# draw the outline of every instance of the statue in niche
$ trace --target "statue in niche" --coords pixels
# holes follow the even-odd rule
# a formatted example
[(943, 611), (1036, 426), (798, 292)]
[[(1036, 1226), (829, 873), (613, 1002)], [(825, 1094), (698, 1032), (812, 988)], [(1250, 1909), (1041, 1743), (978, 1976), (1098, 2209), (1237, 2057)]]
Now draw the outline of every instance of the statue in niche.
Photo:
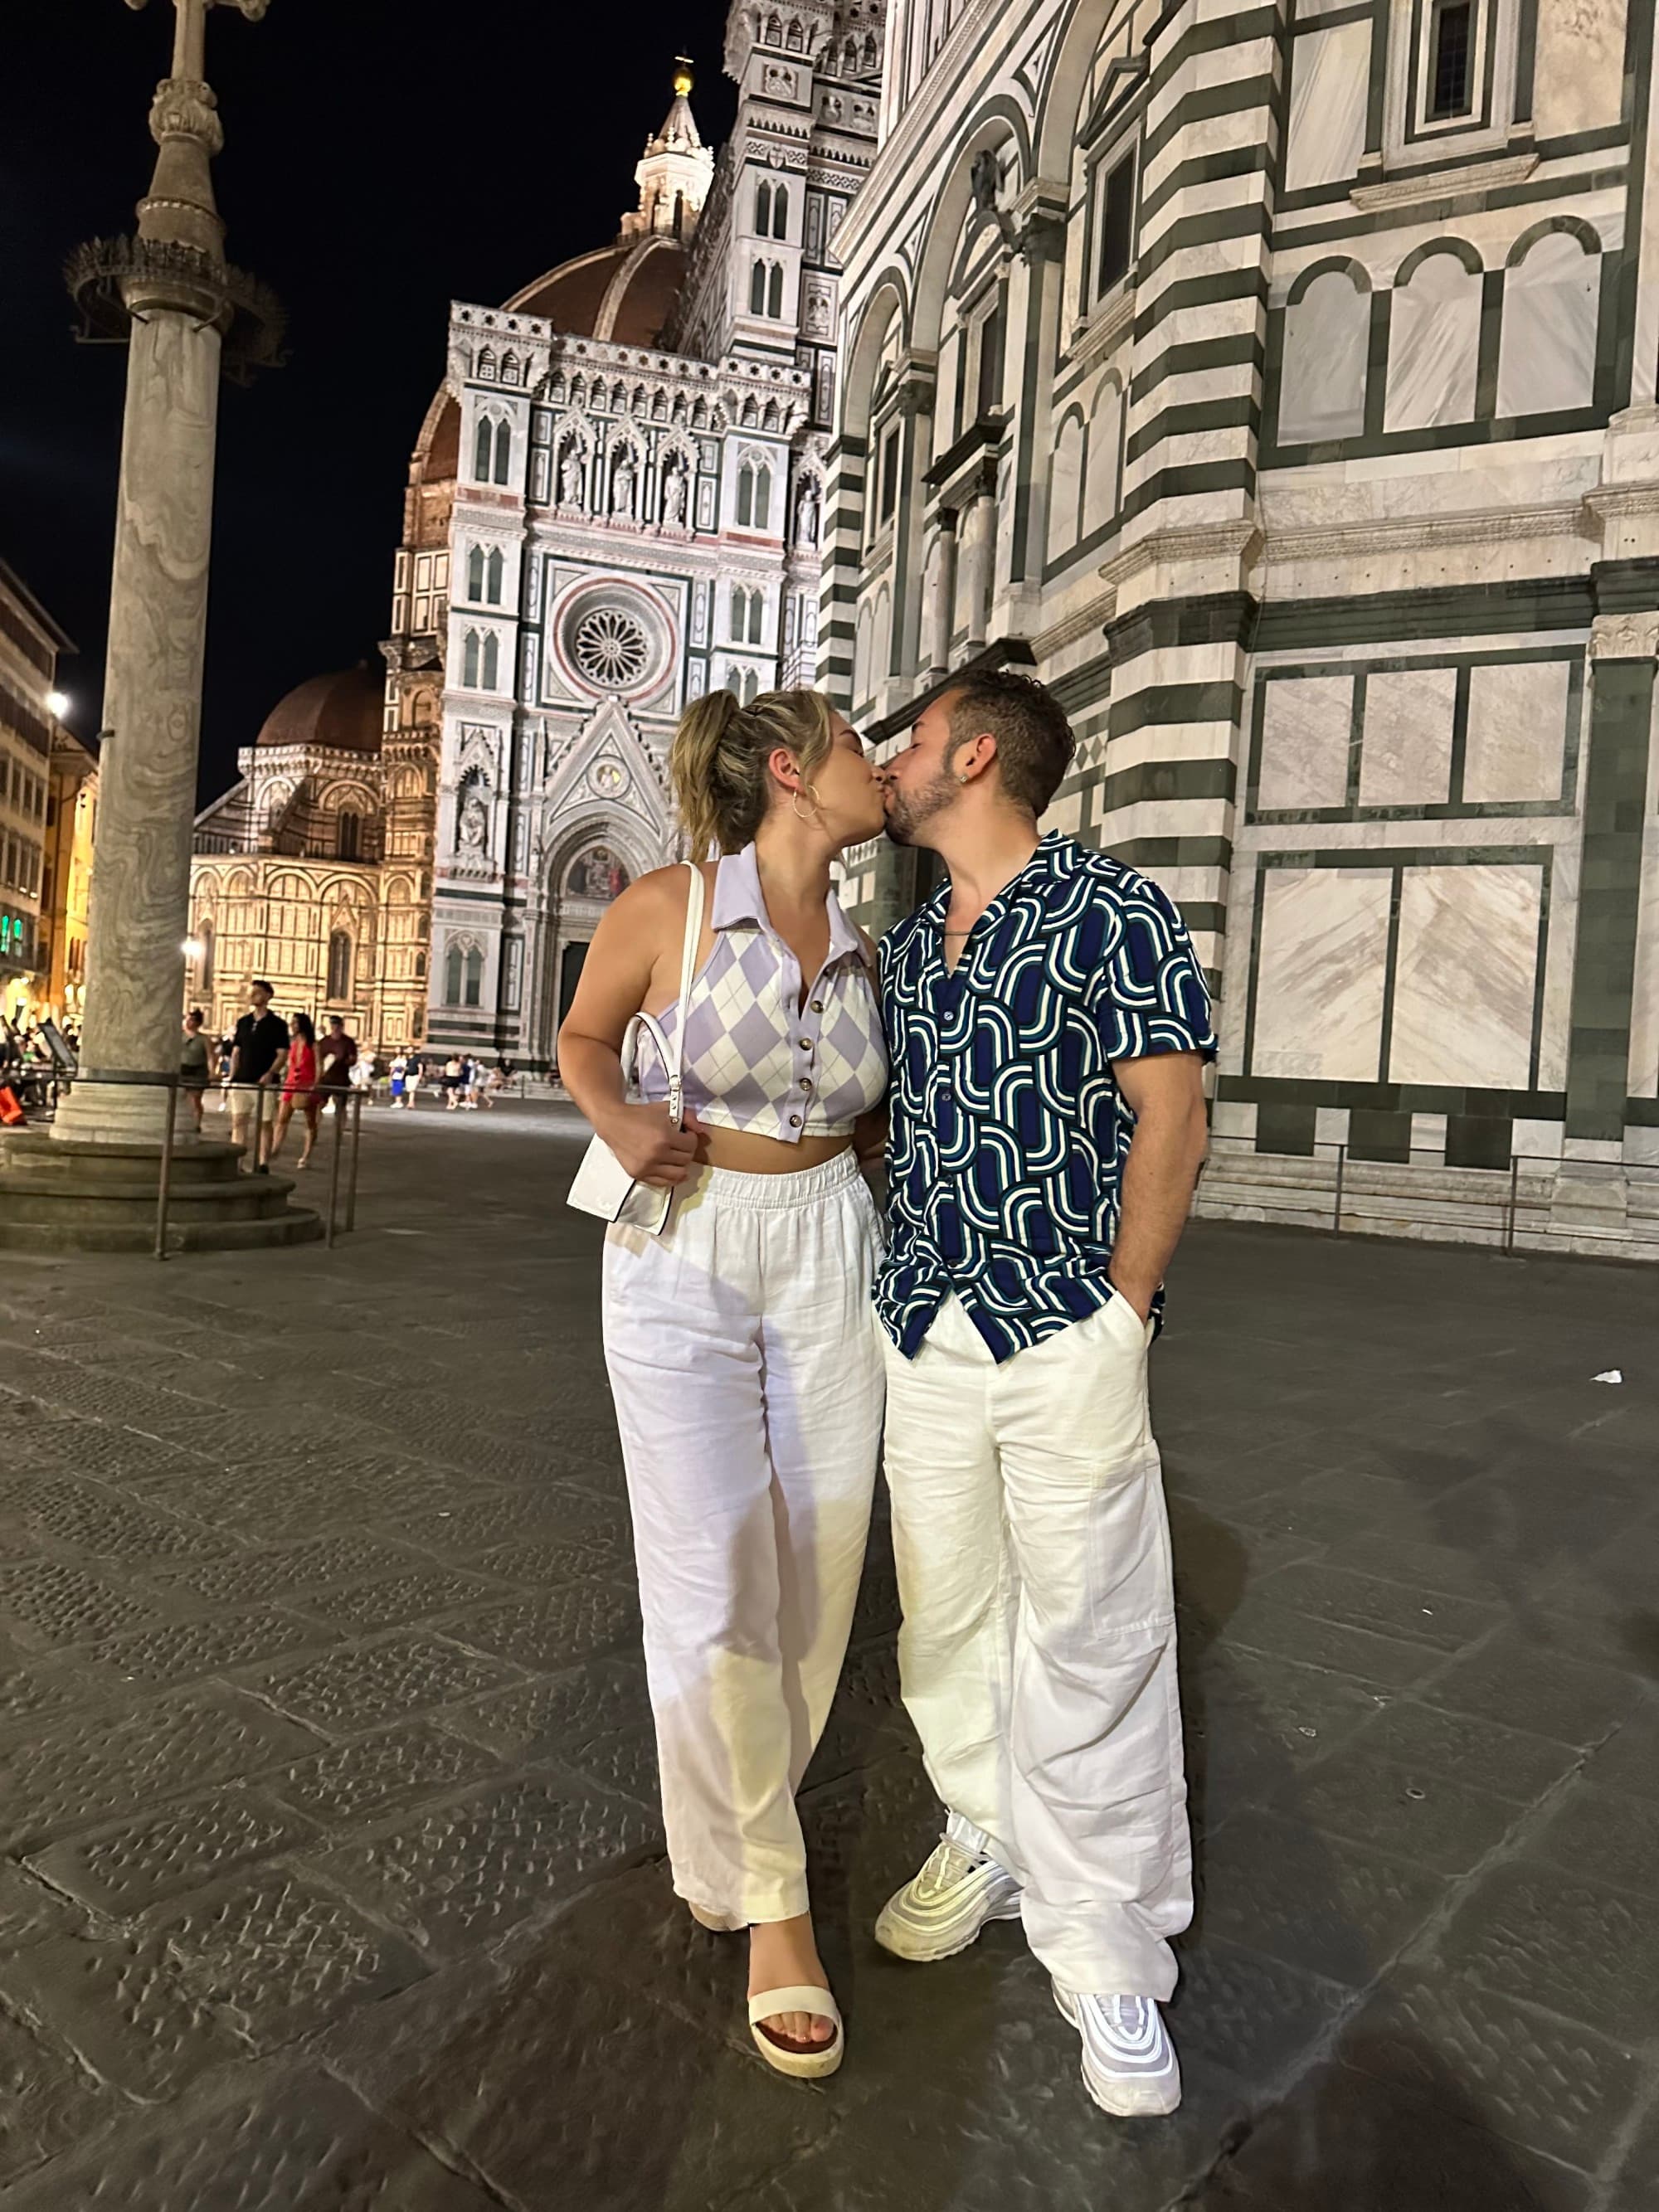
[(598, 846), (580, 855), (572, 865), (567, 880), (567, 891), (574, 897), (600, 902), (610, 902), (629, 886), (628, 872), (616, 854), (607, 847)]
[(579, 507), (582, 504), (584, 472), (580, 448), (573, 442), (566, 446), (560, 458), (558, 477), (558, 497), (561, 504), (568, 507)]
[(611, 512), (615, 514), (631, 514), (633, 508), (635, 478), (635, 467), (629, 453), (624, 452), (615, 466), (612, 479)]
[(684, 526), (686, 499), (685, 475), (683, 465), (676, 462), (670, 464), (664, 478), (662, 501), (664, 523), (677, 526)]
[(798, 547), (815, 547), (818, 541), (818, 495), (815, 481), (809, 477), (803, 483), (797, 507), (795, 543)]
[(463, 797), (459, 812), (457, 840), (459, 849), (482, 856), (487, 853), (488, 815), (480, 790), (476, 785), (470, 787)]

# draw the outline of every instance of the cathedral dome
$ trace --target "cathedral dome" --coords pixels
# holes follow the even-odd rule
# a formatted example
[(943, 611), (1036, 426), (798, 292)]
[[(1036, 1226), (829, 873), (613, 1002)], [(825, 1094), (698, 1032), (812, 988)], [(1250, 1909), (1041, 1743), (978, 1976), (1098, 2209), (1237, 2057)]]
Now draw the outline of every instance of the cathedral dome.
[(690, 259), (687, 245), (673, 235), (659, 233), (623, 239), (607, 247), (572, 259), (547, 272), (506, 302), (506, 309), (544, 318), (562, 334), (590, 337), (622, 344), (647, 346), (654, 343), (675, 302)]
[(289, 692), (268, 715), (256, 742), (262, 747), (307, 746), (333, 750), (374, 754), (380, 751), (384, 719), (385, 693), (383, 682), (363, 663), (353, 668), (310, 678)]

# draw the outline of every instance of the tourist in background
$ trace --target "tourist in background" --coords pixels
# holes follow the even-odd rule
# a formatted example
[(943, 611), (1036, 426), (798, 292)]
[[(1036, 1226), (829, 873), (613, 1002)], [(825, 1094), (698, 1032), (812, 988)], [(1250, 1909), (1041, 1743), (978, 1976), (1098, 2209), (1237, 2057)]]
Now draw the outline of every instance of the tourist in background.
[(205, 1092), (213, 1072), (210, 1063), (210, 1044), (204, 1029), (204, 1015), (201, 1009), (191, 1009), (185, 1016), (180, 1059), (181, 1082), (191, 1107), (198, 1134), (203, 1129)]
[(289, 1027), (270, 1010), (274, 990), (269, 981), (256, 978), (249, 986), (249, 1010), (240, 1018), (236, 1026), (224, 1079), (231, 1117), (232, 1140), (248, 1154), (250, 1123), (254, 1124), (249, 1171), (265, 1172), (268, 1132), (265, 1121), (266, 1094), (279, 1085), (285, 1072), (289, 1042)]
[(357, 1041), (348, 1033), (343, 1016), (330, 1016), (328, 1030), (319, 1047), (318, 1083), (322, 1104), (333, 1101), (336, 1114), (343, 1111), (353, 1073), (360, 1058)]
[[(834, 896), (831, 860), (881, 829), (882, 798), (858, 735), (817, 693), (769, 693), (746, 707), (720, 689), (687, 710), (669, 764), (690, 851), (725, 855), (701, 870), (707, 904), (686, 1003), (678, 998), (695, 884), (686, 866), (654, 871), (620, 893), (601, 920), (558, 1044), (569, 1093), (630, 1176), (673, 1194), (660, 1235), (618, 1222), (607, 1231), (603, 1273), (604, 1335), (631, 1503), (674, 1889), (704, 1927), (750, 1930), (750, 2022), (763, 2057), (781, 2073), (822, 2077), (842, 2063), (842, 2027), (815, 1946), (795, 1793), (824, 1723), (846, 1649), (864, 1556), (882, 1407), (881, 1359), (868, 1309), (880, 1230), (859, 1153), (878, 1152), (887, 1069), (866, 947)], [(649, 1054), (635, 1104), (627, 1097), (619, 1054), (631, 1018), (647, 1010), (684, 1046), (684, 1127), (665, 1114), (668, 1073)]]
[(278, 1106), (275, 1128), (266, 1158), (273, 1163), (281, 1153), (290, 1120), (296, 1108), (302, 1113), (305, 1135), (296, 1172), (307, 1167), (315, 1143), (322, 1097), (318, 1088), (318, 1056), (314, 1025), (309, 1015), (297, 1011), (291, 1018), (291, 1039), (285, 1080)]

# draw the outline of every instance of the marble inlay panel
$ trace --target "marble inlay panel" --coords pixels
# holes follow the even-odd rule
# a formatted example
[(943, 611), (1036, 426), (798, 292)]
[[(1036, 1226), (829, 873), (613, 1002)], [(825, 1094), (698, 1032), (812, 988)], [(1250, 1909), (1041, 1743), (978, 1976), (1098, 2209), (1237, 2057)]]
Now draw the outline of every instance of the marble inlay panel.
[(1534, 121), (1540, 138), (1615, 125), (1620, 118), (1628, 0), (1540, 0), (1535, 36)]
[(1601, 273), (1600, 257), (1587, 252), (1577, 237), (1553, 232), (1536, 240), (1520, 264), (1505, 271), (1497, 404), (1499, 416), (1526, 415), (1589, 406), (1593, 399)]
[(1355, 173), (1364, 143), (1371, 31), (1369, 21), (1354, 21), (1297, 38), (1294, 41), (1290, 112), (1285, 182), (1286, 190), (1294, 191), (1349, 177)]
[(1388, 1080), (1401, 1083), (1525, 1089), (1529, 1079), (1543, 872), (1534, 866), (1494, 864), (1407, 869), (1402, 884), (1398, 960)]
[(1250, 1072), (1255, 1075), (1304, 1079), (1378, 1080), (1392, 872), (1387, 870), (1285, 868), (1267, 871), (1262, 906), (1255, 1030)]
[(1394, 289), (1384, 424), (1389, 431), (1471, 420), (1474, 408), (1482, 283), (1480, 272), (1466, 270), (1455, 254), (1432, 252), (1415, 270), (1408, 284)]
[(1463, 797), (1473, 803), (1501, 803), (1556, 799), (1562, 788), (1571, 665), (1563, 661), (1480, 665), (1471, 668)]
[(1362, 806), (1443, 804), (1449, 798), (1452, 728), (1456, 684), (1455, 672), (1449, 668), (1375, 672), (1368, 677), (1364, 704), (1359, 797)]
[(1277, 433), (1280, 444), (1320, 441), (1358, 434), (1364, 427), (1370, 296), (1341, 270), (1329, 270), (1315, 278), (1304, 295), (1286, 308)]
[(1338, 807), (1346, 803), (1350, 761), (1353, 680), (1349, 675), (1324, 678), (1279, 678), (1265, 684), (1262, 738), (1256, 805), (1259, 811)]

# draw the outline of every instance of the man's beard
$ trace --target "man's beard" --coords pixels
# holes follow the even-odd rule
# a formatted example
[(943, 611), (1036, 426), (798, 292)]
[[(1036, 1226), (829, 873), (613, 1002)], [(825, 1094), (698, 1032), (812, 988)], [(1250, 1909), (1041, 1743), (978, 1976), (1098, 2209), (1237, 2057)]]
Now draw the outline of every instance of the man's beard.
[(943, 771), (912, 794), (894, 790), (885, 817), (885, 833), (890, 842), (905, 848), (926, 842), (916, 834), (929, 822), (950, 807), (960, 795), (961, 787), (951, 774)]

